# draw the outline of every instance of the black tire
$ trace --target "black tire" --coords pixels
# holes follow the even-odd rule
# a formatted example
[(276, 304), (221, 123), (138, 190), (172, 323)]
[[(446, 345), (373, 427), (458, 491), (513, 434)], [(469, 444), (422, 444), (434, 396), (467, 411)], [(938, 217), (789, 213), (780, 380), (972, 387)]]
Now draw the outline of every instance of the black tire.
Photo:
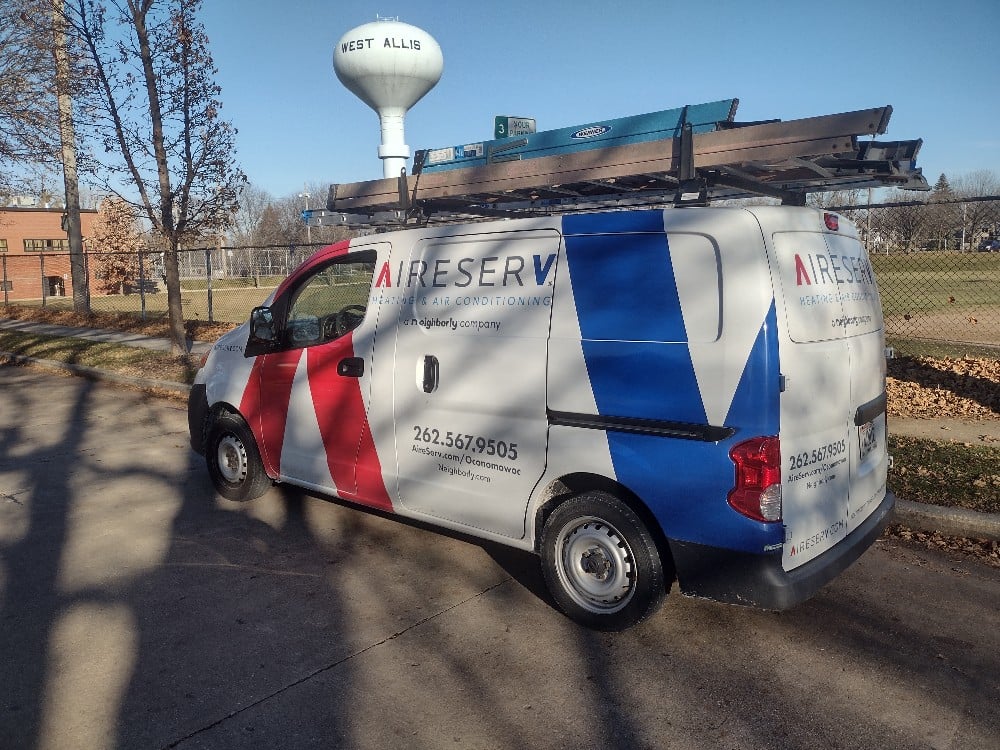
[(262, 495), (272, 484), (265, 472), (258, 448), (250, 428), (242, 418), (235, 414), (226, 412), (216, 416), (209, 426), (205, 448), (205, 453), (209, 474), (218, 493), (224, 498), (235, 501), (249, 501)]
[(654, 539), (638, 515), (616, 497), (604, 492), (594, 491), (581, 494), (560, 504), (545, 522), (541, 542), (541, 562), (546, 583), (559, 608), (571, 619), (589, 628), (605, 631), (619, 631), (633, 626), (657, 612), (667, 594), (664, 570)]

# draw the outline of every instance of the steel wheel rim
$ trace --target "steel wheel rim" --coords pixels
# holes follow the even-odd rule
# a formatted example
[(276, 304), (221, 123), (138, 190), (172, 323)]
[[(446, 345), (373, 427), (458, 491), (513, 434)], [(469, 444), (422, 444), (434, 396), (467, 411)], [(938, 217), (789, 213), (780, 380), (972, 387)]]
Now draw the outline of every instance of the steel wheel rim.
[(575, 519), (561, 528), (556, 541), (556, 568), (564, 589), (578, 605), (596, 614), (609, 614), (619, 611), (628, 604), (635, 592), (635, 564), (632, 552), (624, 536), (605, 520), (593, 516)]
[(225, 481), (232, 484), (239, 484), (246, 479), (248, 472), (248, 459), (246, 449), (242, 441), (232, 435), (226, 434), (219, 442), (217, 448), (217, 463), (220, 474)]

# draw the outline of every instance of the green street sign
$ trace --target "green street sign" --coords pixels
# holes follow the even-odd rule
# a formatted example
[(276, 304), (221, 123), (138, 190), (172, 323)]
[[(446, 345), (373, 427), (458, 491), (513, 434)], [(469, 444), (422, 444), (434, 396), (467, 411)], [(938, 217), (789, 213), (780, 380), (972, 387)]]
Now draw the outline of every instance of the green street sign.
[(536, 132), (536, 121), (531, 118), (507, 116), (495, 116), (495, 124), (494, 137), (499, 139), (511, 136), (524, 135), (531, 134)]

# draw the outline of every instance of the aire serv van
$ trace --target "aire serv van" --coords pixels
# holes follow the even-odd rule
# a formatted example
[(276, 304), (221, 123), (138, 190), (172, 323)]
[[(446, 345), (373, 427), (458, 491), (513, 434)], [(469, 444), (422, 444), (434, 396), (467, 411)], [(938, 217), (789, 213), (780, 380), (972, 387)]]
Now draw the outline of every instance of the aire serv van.
[(657, 610), (675, 578), (683, 594), (778, 610), (800, 603), (859, 557), (880, 533), (895, 502), (885, 486), (888, 466), (883, 322), (875, 276), (854, 225), (837, 214), (799, 206), (611, 211), (412, 229), (357, 238), (323, 248), (289, 276), (245, 324), (217, 342), (197, 375), (188, 406), (192, 447), (205, 455), (214, 486), (228, 500), (249, 500), (281, 481), (537, 553), (554, 600), (567, 615), (590, 627), (612, 630), (633, 626)]

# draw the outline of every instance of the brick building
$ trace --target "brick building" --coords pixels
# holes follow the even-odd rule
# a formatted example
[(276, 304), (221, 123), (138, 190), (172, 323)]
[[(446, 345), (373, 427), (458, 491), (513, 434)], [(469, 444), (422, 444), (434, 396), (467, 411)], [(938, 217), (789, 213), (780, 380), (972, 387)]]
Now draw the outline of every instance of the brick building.
[[(73, 291), (70, 270), (69, 243), (67, 233), (63, 228), (64, 208), (44, 208), (0, 207), (0, 296), (1, 302), (31, 301), (56, 296), (71, 296)], [(82, 233), (85, 241), (92, 233), (98, 211), (91, 209), (81, 209)]]

